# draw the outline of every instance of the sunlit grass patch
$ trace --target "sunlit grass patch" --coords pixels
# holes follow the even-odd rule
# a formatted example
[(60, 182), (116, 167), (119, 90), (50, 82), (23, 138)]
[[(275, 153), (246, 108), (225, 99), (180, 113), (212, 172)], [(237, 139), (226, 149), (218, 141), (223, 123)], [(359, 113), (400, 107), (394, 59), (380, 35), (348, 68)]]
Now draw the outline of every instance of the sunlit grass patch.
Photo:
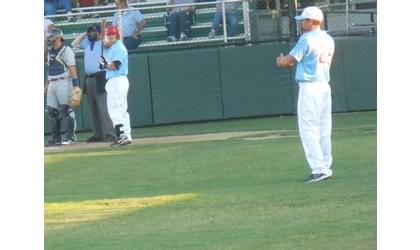
[(127, 154), (135, 151), (131, 150), (126, 150), (124, 151), (111, 151), (91, 152), (86, 152), (70, 153), (66, 153), (56, 154), (58, 153), (50, 154), (45, 154), (44, 157), (44, 165), (48, 164), (62, 161), (70, 158), (87, 157), (111, 156)]
[(44, 203), (44, 224), (46, 232), (63, 228), (70, 226), (74, 226), (81, 223), (86, 222), (106, 219), (111, 217), (118, 216), (137, 210), (152, 207), (169, 203), (193, 199), (198, 195), (195, 193), (180, 193), (182, 194), (170, 195), (165, 195), (152, 197), (138, 198), (92, 200), (72, 202), (48, 203)]

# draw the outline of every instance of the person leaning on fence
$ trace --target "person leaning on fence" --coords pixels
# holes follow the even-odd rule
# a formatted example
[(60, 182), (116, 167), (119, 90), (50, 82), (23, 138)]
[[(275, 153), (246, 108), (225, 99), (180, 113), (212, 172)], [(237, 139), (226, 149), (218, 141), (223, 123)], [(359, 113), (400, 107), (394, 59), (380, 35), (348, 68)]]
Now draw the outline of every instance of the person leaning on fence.
[[(141, 32), (146, 25), (146, 21), (144, 17), (141, 12), (133, 8), (128, 6), (127, 0), (114, 0), (118, 10), (119, 9), (132, 9), (121, 12), (123, 42), (124, 46), (128, 49), (135, 49), (141, 44), (142, 40), (141, 36)], [(112, 24), (115, 26), (119, 26), (119, 13), (117, 12), (113, 15), (113, 20)]]
[[(168, 7), (167, 10), (168, 14), (167, 21), (168, 32), (168, 36), (167, 40), (170, 42), (176, 41), (176, 38), (179, 38), (180, 42), (188, 39), (188, 35), (192, 24), (192, 17), (195, 11), (195, 5), (189, 5), (191, 6), (186, 6)], [(167, 4), (170, 5), (185, 4), (194, 3), (194, 0), (168, 0)]]
[(64, 9), (67, 15), (67, 19), (69, 22), (73, 22), (77, 20), (76, 17), (72, 16), (69, 16), (73, 13), (72, 12), (71, 0), (44, 0), (44, 15), (53, 15), (57, 14), (57, 10), (60, 9)]
[(87, 31), (74, 40), (71, 45), (75, 48), (79, 48), (84, 50), (85, 83), (83, 86), (83, 93), (87, 94), (92, 124), (92, 130), (93, 136), (87, 139), (87, 143), (100, 142), (111, 142), (115, 140), (114, 129), (107, 107), (107, 94), (105, 88), (106, 83), (105, 74), (106, 74), (105, 70), (100, 70), (98, 66), (100, 62), (101, 50), (103, 52), (101, 32), (101, 26), (98, 24), (93, 24), (87, 28)]
[[(237, 27), (238, 23), (238, 21), (236, 13), (238, 8), (240, 4), (240, 2), (229, 2), (225, 3), (226, 14), (227, 34), (230, 37), (235, 36), (236, 34)], [(216, 6), (216, 12), (212, 23), (212, 27), (208, 35), (209, 38), (211, 39), (215, 37), (217, 29), (218, 29), (219, 25), (223, 23), (222, 5), (223, 4), (219, 3)]]

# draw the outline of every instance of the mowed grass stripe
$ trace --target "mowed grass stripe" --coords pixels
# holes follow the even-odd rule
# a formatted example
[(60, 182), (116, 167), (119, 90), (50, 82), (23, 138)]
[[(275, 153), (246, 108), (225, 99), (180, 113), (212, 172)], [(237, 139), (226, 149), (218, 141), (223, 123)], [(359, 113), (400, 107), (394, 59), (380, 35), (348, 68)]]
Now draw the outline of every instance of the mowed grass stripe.
[(137, 210), (169, 203), (174, 202), (192, 199), (198, 195), (194, 193), (183, 193), (185, 194), (165, 195), (153, 197), (116, 199), (90, 200), (75, 202), (45, 203), (44, 205), (45, 221), (44, 220), (46, 234), (51, 230), (57, 230), (66, 227), (79, 225), (80, 223), (99, 220), (107, 219), (111, 217), (118, 216)]

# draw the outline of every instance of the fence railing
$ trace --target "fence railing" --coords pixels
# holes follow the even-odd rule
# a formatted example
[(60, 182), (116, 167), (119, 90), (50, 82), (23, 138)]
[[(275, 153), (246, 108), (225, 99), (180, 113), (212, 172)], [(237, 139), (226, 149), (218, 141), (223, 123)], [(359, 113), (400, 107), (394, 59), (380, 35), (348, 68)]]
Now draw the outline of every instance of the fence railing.
[[(106, 6), (90, 7), (74, 9), (72, 10), (89, 10), (89, 12), (79, 12), (75, 11), (71, 14), (59, 14), (46, 16), (46, 18), (57, 19), (67, 18), (68, 16), (81, 17), (87, 15), (100, 15), (99, 17), (82, 20), (80, 17), (78, 22), (60, 22), (55, 25), (64, 28), (64, 27), (79, 26), (83, 24), (87, 24), (98, 23), (101, 18), (105, 18), (107, 22), (111, 22), (113, 19), (113, 15), (117, 12), (119, 17), (123, 11), (137, 10), (141, 12), (158, 10), (155, 12), (143, 14), (147, 20), (149, 18), (165, 18), (167, 8), (182, 7), (187, 7), (192, 5), (196, 7), (202, 7), (209, 6), (214, 8), (197, 9), (195, 14), (205, 14), (214, 13), (216, 10), (215, 6), (220, 3), (222, 7), (223, 25), (223, 35), (210, 39), (207, 36), (203, 37), (196, 37), (183, 41), (168, 42), (165, 40), (161, 40), (142, 43), (139, 47), (148, 47), (166, 45), (193, 44), (211, 42), (211, 43), (223, 41), (226, 44), (231, 41), (241, 40), (246, 42), (250, 39), (249, 10), (249, 6), (247, 1), (239, 0), (218, 0), (220, 1), (182, 4), (174, 4), (170, 5), (166, 4), (166, 1), (139, 3), (131, 5), (129, 9), (115, 9), (115, 6)], [(243, 2), (242, 7), (238, 11), (243, 11), (243, 20), (237, 23), (244, 26), (244, 33), (229, 37), (227, 33), (226, 22), (226, 3), (232, 3), (235, 2)], [(141, 32), (161, 32), (166, 30), (166, 26), (162, 22), (162, 26), (152, 27), (147, 27)], [(211, 28), (211, 22), (196, 23), (190, 28), (194, 29)], [(65, 34), (64, 39), (74, 39), (82, 32), (76, 33), (74, 32), (70, 34), (64, 31)]]
[[(46, 17), (57, 21), (56, 26), (63, 28), (65, 39), (74, 39), (87, 28), (87, 25), (81, 29), (81, 25), (86, 24), (98, 23), (104, 17), (108, 23), (113, 21), (113, 14), (129, 10), (137, 10), (141, 11), (147, 21), (154, 20), (158, 25), (146, 26), (142, 32), (148, 34), (162, 34), (168, 29), (163, 21), (166, 14), (166, 8), (171, 7), (196, 6), (195, 16), (207, 16), (215, 12), (217, 3), (222, 5), (223, 26), (223, 34), (211, 39), (204, 35), (195, 35), (189, 39), (184, 41), (167, 42), (166, 39), (158, 39), (144, 42), (138, 47), (143, 48), (147, 48), (159, 46), (198, 44), (208, 45), (212, 44), (247, 43), (269, 41), (290, 40), (290, 25), (288, 11), (287, 9), (278, 9), (272, 10), (262, 9), (260, 10), (250, 6), (249, 2), (254, 6), (255, 1), (264, 1), (262, 0), (219, 0), (212, 2), (200, 2), (196, 3), (167, 5), (167, 1), (156, 1), (131, 4), (130, 9), (118, 10), (115, 5), (73, 8), (73, 13), (69, 15), (79, 18), (77, 22), (60, 21), (69, 16), (68, 14), (61, 14), (46, 16)], [(324, 11), (324, 19), (323, 28), (329, 32), (332, 36), (376, 35), (377, 25), (377, 19), (376, 0), (364, 0), (352, 1), (346, 0), (346, 3), (340, 3), (317, 5)], [(243, 27), (243, 31), (235, 36), (229, 37), (227, 33), (226, 16), (226, 3), (242, 2), (242, 8), (237, 9), (242, 16), (238, 15), (239, 25)], [(191, 30), (196, 31), (206, 29), (210, 30), (212, 24), (210, 19), (205, 21), (197, 22), (191, 26)], [(98, 17), (81, 19), (87, 15), (98, 15)], [(300, 14), (304, 9), (297, 9), (295, 13)], [(294, 28), (299, 32), (300, 28), (298, 23)], [(362, 10), (358, 8), (359, 4), (365, 6)], [(79, 30), (75, 32), (77, 25)]]

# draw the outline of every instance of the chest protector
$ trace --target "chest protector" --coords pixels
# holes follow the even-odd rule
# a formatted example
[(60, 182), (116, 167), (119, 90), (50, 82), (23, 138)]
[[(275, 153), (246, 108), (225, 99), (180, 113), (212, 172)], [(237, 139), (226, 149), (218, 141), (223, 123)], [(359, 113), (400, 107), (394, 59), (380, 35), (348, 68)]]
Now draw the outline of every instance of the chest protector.
[(64, 72), (68, 71), (68, 67), (65, 63), (62, 58), (62, 54), (66, 48), (66, 46), (61, 47), (63, 48), (57, 50), (55, 49), (51, 49), (48, 54), (48, 75), (53, 76), (59, 75), (64, 73)]

